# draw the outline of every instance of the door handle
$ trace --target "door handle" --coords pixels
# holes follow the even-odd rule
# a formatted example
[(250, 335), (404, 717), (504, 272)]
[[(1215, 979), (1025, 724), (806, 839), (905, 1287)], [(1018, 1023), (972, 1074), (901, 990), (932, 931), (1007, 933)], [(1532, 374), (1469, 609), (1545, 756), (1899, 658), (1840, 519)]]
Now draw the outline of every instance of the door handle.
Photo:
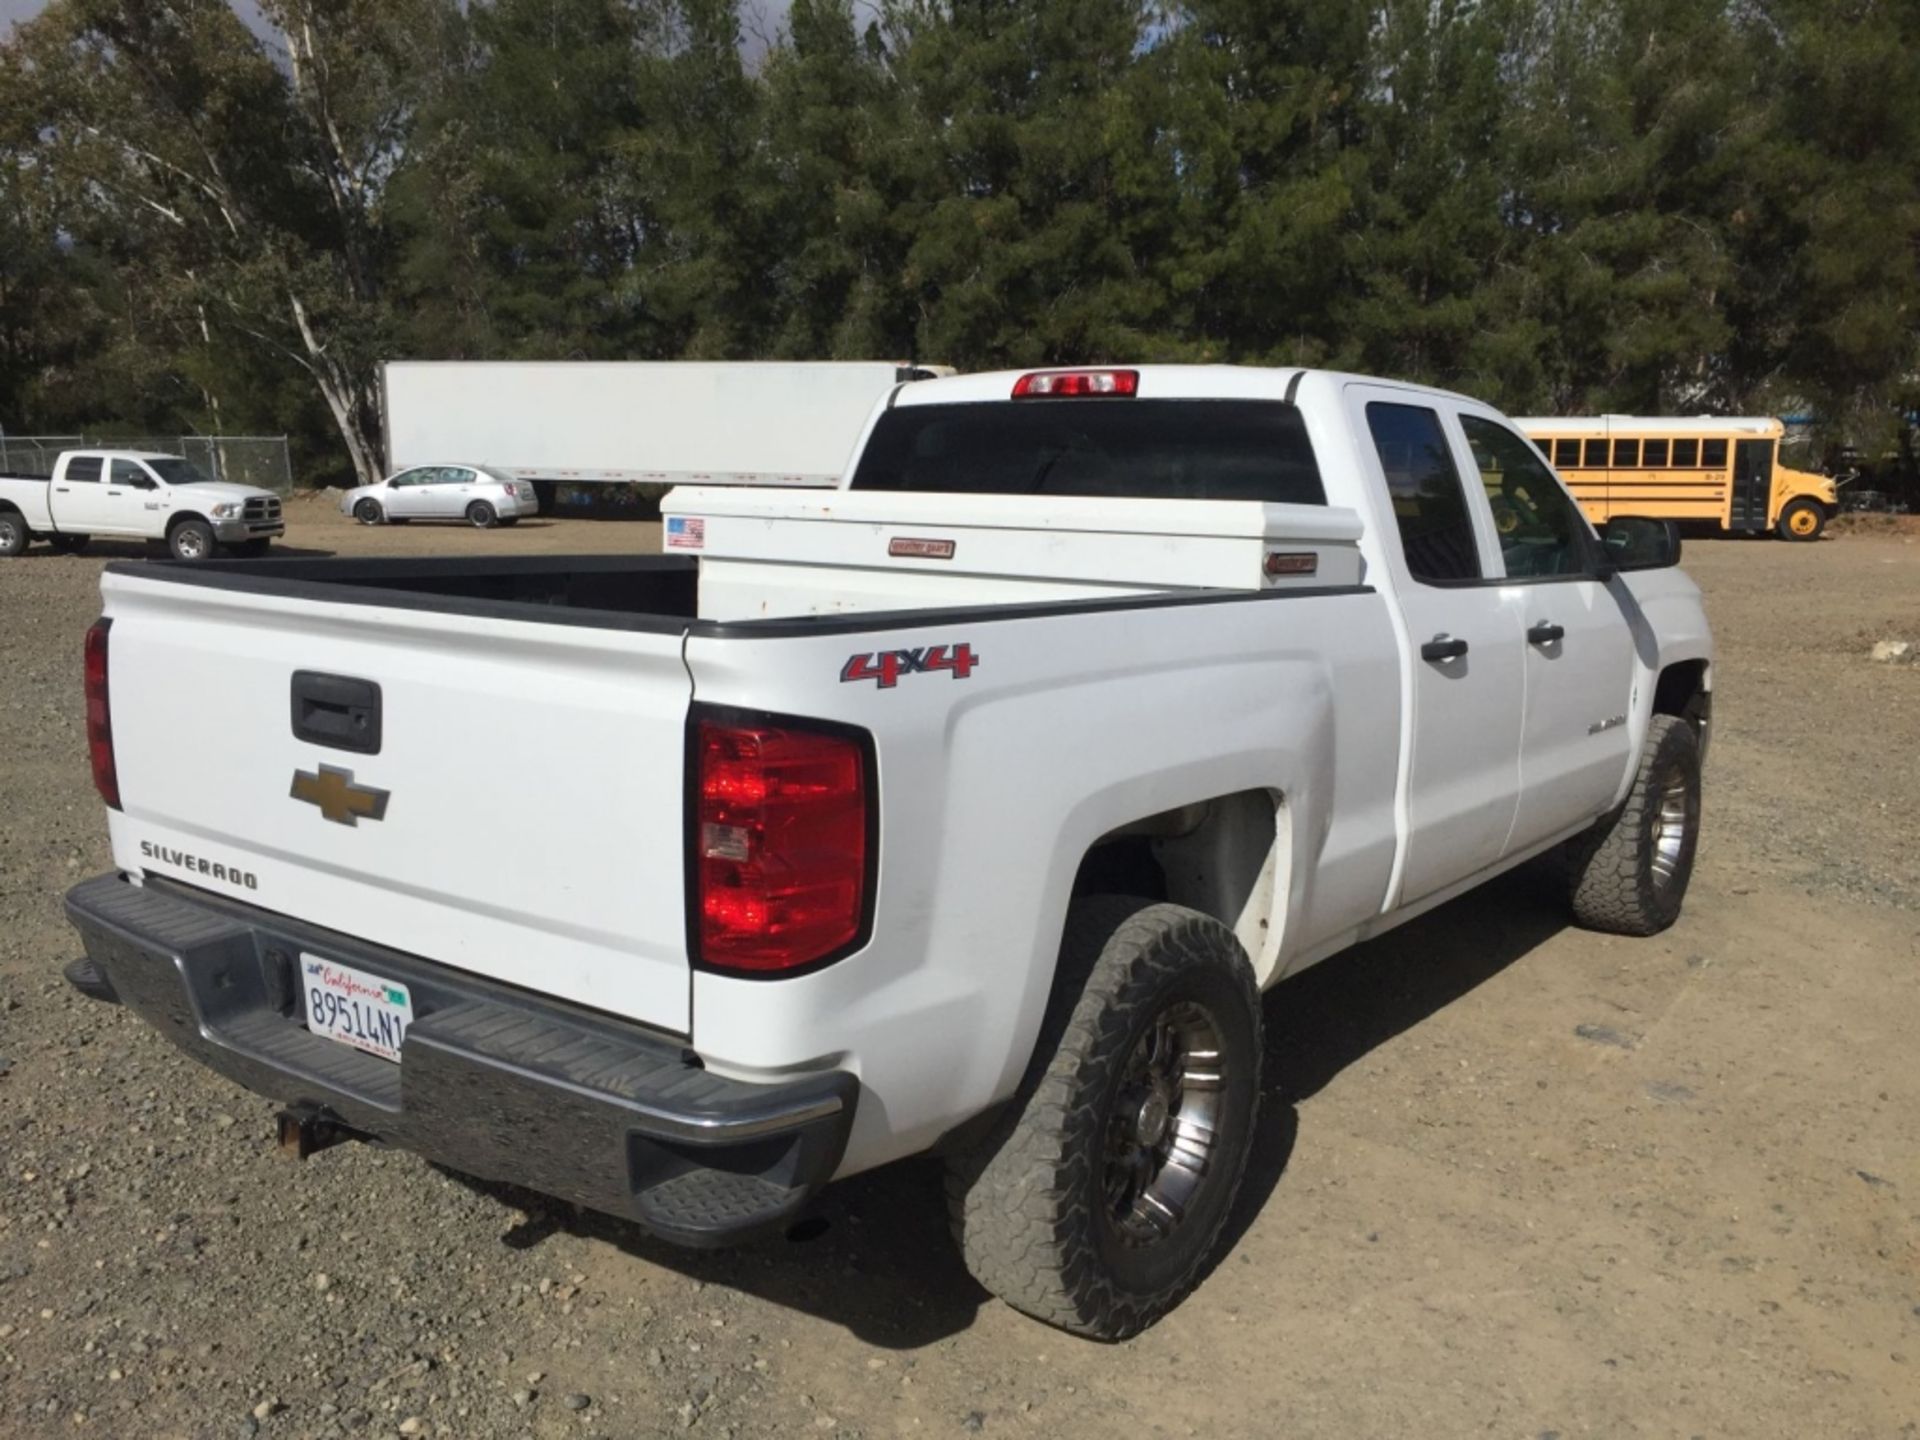
[(59, 487), (55, 487), (56, 493), (70, 493), (69, 487), (60, 486)]
[(1463, 657), (1468, 653), (1469, 645), (1465, 639), (1447, 636), (1443, 634), (1421, 645), (1421, 657), (1425, 660), (1443, 662)]
[(1527, 632), (1527, 638), (1530, 644), (1545, 645), (1556, 643), (1564, 639), (1565, 631), (1562, 625), (1546, 622), (1533, 625)]

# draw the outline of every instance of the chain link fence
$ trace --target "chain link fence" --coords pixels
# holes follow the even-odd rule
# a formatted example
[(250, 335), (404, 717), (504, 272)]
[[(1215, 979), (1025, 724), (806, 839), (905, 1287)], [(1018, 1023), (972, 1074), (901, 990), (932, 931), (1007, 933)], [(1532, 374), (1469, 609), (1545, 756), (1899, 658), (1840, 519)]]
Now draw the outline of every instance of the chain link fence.
[(15, 436), (0, 434), (0, 473), (50, 475), (61, 450), (77, 448), (106, 448), (138, 450), (178, 455), (194, 463), (213, 479), (260, 487), (284, 496), (292, 492), (292, 480), (288, 444), (286, 436), (147, 436), (143, 437)]
[(50, 475), (60, 450), (82, 447), (85, 443), (82, 436), (8, 436), (0, 433), (0, 473), (16, 475)]

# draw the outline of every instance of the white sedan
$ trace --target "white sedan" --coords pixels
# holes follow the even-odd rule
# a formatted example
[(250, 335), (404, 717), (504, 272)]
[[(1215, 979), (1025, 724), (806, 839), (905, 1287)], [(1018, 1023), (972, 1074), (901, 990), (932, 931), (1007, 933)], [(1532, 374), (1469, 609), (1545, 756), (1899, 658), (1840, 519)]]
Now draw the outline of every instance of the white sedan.
[(539, 513), (534, 485), (474, 465), (431, 465), (408, 468), (381, 482), (349, 490), (341, 499), (341, 511), (368, 525), (424, 519), (461, 520), (476, 527), (511, 526), (521, 518)]

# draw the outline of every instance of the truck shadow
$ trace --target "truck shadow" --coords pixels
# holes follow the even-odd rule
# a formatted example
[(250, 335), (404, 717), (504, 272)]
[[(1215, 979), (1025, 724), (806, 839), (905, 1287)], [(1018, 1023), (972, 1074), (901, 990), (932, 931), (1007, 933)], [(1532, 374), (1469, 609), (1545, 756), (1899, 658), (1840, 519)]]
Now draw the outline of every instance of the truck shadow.
[[(626, 1222), (457, 1174), (461, 1182), (523, 1209), (528, 1217), (502, 1235), (502, 1244), (527, 1249), (560, 1232), (591, 1239), (704, 1284), (722, 1286), (832, 1322), (877, 1348), (913, 1350), (966, 1330), (990, 1298), (966, 1273), (948, 1231), (939, 1162), (919, 1159), (882, 1168), (829, 1188), (812, 1214), (781, 1238), (731, 1250), (700, 1253), (665, 1244)], [(1277, 987), (1266, 999), (1263, 1097), (1252, 1159), (1213, 1264), (1232, 1251), (1279, 1190), (1299, 1132), (1301, 1103), (1323, 1090), (1340, 1072), (1523, 958), (1569, 923), (1564, 904), (1535, 872), (1524, 868)]]
[[(163, 544), (141, 540), (109, 541), (95, 538), (77, 555), (64, 555), (43, 544), (34, 544), (24, 551), (13, 562), (36, 560), (58, 560), (69, 564), (78, 558), (111, 561), (138, 560), (163, 560), (169, 557)], [(265, 558), (325, 558), (333, 556), (336, 552), (325, 548), (291, 545), (275, 542)]]

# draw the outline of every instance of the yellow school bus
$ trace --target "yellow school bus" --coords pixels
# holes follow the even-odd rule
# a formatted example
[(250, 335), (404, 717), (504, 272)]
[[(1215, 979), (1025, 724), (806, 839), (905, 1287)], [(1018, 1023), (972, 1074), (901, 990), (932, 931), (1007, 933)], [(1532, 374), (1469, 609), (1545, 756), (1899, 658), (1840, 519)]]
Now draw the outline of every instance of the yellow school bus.
[(1774, 418), (1650, 418), (1614, 415), (1597, 417), (1532, 417), (1516, 422), (1546, 455), (1594, 523), (1602, 523), (1615, 514), (1715, 523), (1725, 531), (1740, 533), (1772, 531), (1789, 540), (1816, 540), (1837, 508), (1837, 490), (1831, 478), (1782, 466), (1777, 455), (1785, 426)]

